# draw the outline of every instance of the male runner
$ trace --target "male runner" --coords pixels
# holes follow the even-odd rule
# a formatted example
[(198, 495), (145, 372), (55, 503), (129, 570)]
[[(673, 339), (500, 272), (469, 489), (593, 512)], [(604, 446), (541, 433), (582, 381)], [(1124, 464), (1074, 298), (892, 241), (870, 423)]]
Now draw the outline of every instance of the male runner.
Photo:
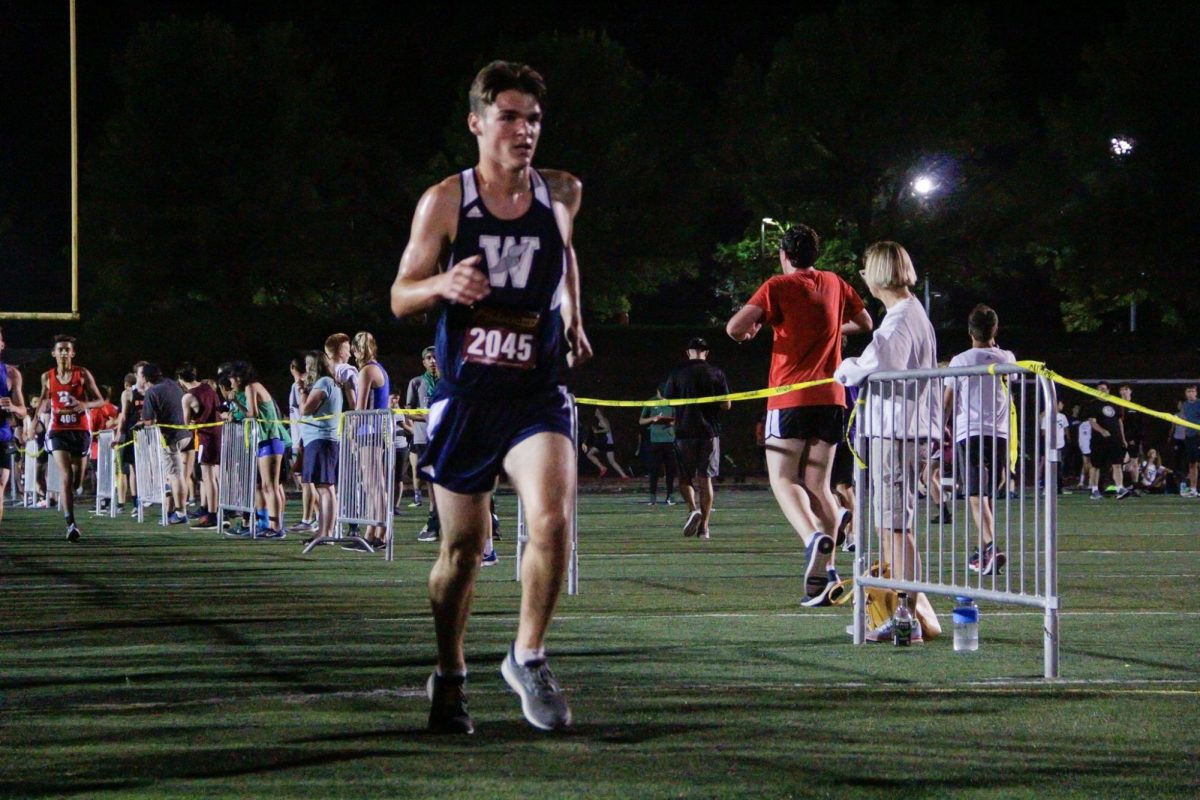
[(441, 373), (430, 408), (428, 447), (420, 462), (421, 474), (433, 483), (443, 528), (440, 552), (430, 577), (430, 593), (438, 645), (438, 663), (426, 686), (432, 703), (428, 727), (443, 732), (473, 733), (463, 690), (466, 674), (463, 639), (484, 542), (491, 526), (489, 497), (500, 470), (506, 472), (527, 513), (529, 539), (522, 567), (522, 598), (518, 634), (500, 668), (505, 681), (520, 697), (525, 718), (539, 730), (563, 729), (572, 723), (567, 702), (547, 664), (544, 643), (567, 565), (569, 525), (575, 493), (576, 467), (569, 400), (558, 380), (564, 345), (571, 349), (568, 363), (581, 363), (592, 355), (580, 315), (579, 273), (572, 242), (573, 223), (580, 206), (581, 182), (568, 172), (535, 170), (531, 164), (540, 135), (545, 87), (541, 75), (526, 65), (497, 61), (482, 69), (471, 86), (468, 126), (478, 142), (479, 164), (428, 188), (419, 202), (391, 296), (391, 310), (399, 318), (442, 305), (434, 347)]
[[(688, 506), (688, 516), (683, 527), (684, 535), (710, 539), (709, 523), (713, 506), (714, 492), (712, 480), (717, 475), (718, 459), (715, 449), (721, 430), (720, 415), (731, 408), (731, 402), (727, 400), (719, 403), (690, 404), (677, 407), (675, 427), (676, 435), (674, 444), (679, 468), (679, 488)], [(729, 394), (728, 382), (723, 370), (708, 363), (709, 346), (702, 337), (693, 337), (686, 346), (688, 362), (672, 371), (663, 386), (662, 395), (668, 399), (697, 398)]]
[[(830, 593), (840, 582), (834, 566), (835, 538), (845, 539), (851, 519), (850, 509), (840, 509), (829, 483), (836, 445), (844, 435), (845, 389), (840, 383), (832, 383), (769, 398), (765, 432), (766, 458), (772, 490), (781, 511), (805, 544), (805, 598), (800, 605), (811, 607), (831, 605)], [(814, 269), (820, 250), (820, 237), (807, 225), (795, 225), (782, 236), (779, 253), (782, 274), (768, 279), (727, 323), (726, 331), (736, 342), (750, 341), (766, 323), (774, 333), (769, 380), (771, 388), (832, 377), (841, 360), (842, 335), (870, 332), (874, 324), (857, 292), (834, 272)]]
[[(5, 364), (2, 359), (3, 352), (5, 345), (1, 328), (0, 331), (0, 525), (2, 525), (4, 508), (3, 500), (7, 483), (10, 478), (13, 460), (18, 457), (19, 449), (13, 423), (24, 419), (27, 413), (24, 402), (21, 372), (16, 368)], [(27, 476), (25, 480), (33, 480), (33, 476)]]
[(57, 366), (42, 375), (41, 402), (39, 412), (48, 407), (51, 414), (46, 443), (62, 475), (62, 489), (59, 499), (66, 523), (66, 539), (71, 542), (78, 542), (82, 535), (74, 517), (74, 496), (73, 487), (77, 485), (77, 476), (82, 469), (82, 461), (89, 449), (91, 437), (86, 416), (86, 410), (104, 405), (97, 385), (89, 370), (74, 365), (75, 349), (75, 337), (60, 334), (54, 338), (52, 352)]
[[(1122, 467), (1129, 454), (1121, 417), (1115, 404), (1107, 400), (1098, 398), (1089, 407), (1087, 423), (1092, 427), (1092, 486), (1090, 499), (1103, 499), (1104, 493), (1100, 480), (1108, 480), (1110, 470), (1112, 481), (1117, 488), (1116, 497), (1119, 501), (1131, 495), (1131, 490), (1122, 484)], [(1109, 395), (1109, 384), (1101, 380), (1097, 385), (1097, 391), (1105, 395)]]

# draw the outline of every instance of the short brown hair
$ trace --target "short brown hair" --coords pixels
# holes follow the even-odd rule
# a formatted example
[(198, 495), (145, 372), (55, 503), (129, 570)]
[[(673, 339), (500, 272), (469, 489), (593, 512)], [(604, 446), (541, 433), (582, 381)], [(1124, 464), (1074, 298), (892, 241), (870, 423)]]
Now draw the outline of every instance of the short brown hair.
[(480, 115), (485, 107), (495, 103), (496, 97), (504, 91), (515, 90), (531, 95), (541, 104), (546, 97), (546, 88), (544, 80), (538, 72), (526, 64), (499, 60), (492, 62), (479, 71), (469, 90), (470, 112)]
[(968, 319), (968, 331), (973, 340), (983, 342), (991, 341), (995, 336), (998, 325), (998, 316), (994, 310), (985, 304), (978, 304), (971, 312)]
[(336, 333), (331, 335), (325, 340), (324, 349), (328, 357), (332, 358), (336, 357), (338, 351), (343, 344), (350, 342), (350, 336), (344, 333)]

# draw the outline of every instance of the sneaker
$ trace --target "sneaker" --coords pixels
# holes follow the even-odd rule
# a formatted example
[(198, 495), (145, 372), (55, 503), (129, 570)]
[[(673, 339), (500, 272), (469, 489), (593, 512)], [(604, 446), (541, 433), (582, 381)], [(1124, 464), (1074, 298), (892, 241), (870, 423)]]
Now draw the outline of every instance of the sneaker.
[(1132, 495), (1132, 491), (1130, 488), (1122, 486), (1117, 490), (1116, 495), (1116, 500), (1122, 500)]
[(116, 513), (119, 514), (124, 513), (126, 509), (125, 505), (121, 504), (116, 505)]
[(810, 598), (820, 594), (827, 587), (827, 577), (825, 573), (827, 557), (834, 550), (834, 542), (832, 538), (822, 533), (815, 533), (806, 547), (805, 560), (806, 565), (804, 575), (806, 597)]
[(851, 510), (843, 508), (840, 512), (838, 521), (836, 525), (835, 544), (844, 548), (845, 543), (849, 537), (853, 521), (853, 514)]
[(72, 522), (66, 526), (66, 540), (73, 543), (79, 541), (81, 537), (81, 532), (76, 523)]
[(1099, 500), (1103, 499), (1103, 496), (1097, 487), (1092, 487), (1089, 499), (1092, 500)]
[(984, 548), (979, 569), (980, 574), (985, 575), (998, 575), (1006, 563), (1006, 557), (1004, 553), (1000, 551), (996, 551), (993, 544), (989, 544)]
[(195, 520), (199, 519), (205, 515), (204, 511), (200, 509), (196, 509), (195, 511), (188, 512), (187, 516), (189, 520)]
[(599, 468), (599, 472), (598, 477), (602, 479), (605, 477), (608, 472), (608, 468), (603, 466)]
[(427, 680), (426, 689), (431, 705), (428, 723), (428, 730), (438, 733), (451, 733), (474, 734), (473, 722), (468, 712), (464, 689), (466, 676), (440, 676), (434, 671)]
[[(876, 629), (867, 631), (864, 638), (866, 642), (879, 643), (891, 643), (893, 639), (893, 622), (889, 619)], [(912, 624), (911, 644), (919, 644), (923, 643), (923, 631), (919, 620), (914, 617)], [(852, 632), (852, 626), (850, 630)]]
[(651, 498), (651, 499), (643, 503), (646, 505), (652, 506), (657, 505), (657, 501), (656, 498)]
[(282, 530), (266, 528), (268, 529), (258, 531), (258, 538), (273, 539), (284, 539), (287, 535), (286, 531)]
[(227, 536), (243, 538), (249, 538), (253, 536), (254, 531), (241, 520), (237, 520), (224, 532)]
[(481, 559), (481, 567), (487, 567), (498, 564), (499, 560), (498, 555), (494, 548), (483, 555)]
[(168, 525), (187, 524), (189, 521), (188, 516), (181, 512), (177, 511), (171, 513), (168, 517)]
[(953, 522), (953, 516), (948, 504), (943, 503), (939, 514), (931, 519), (934, 522), (938, 522), (948, 524)]
[(408, 508), (420, 508), (423, 504), (419, 498), (414, 500), (408, 504)]
[(699, 531), (702, 520), (702, 512), (698, 509), (692, 511), (689, 515), (683, 527), (683, 536), (688, 537), (696, 535)]
[(315, 521), (309, 521), (303, 520), (285, 529), (290, 533), (299, 533), (310, 532), (316, 529), (316, 525)]
[(968, 568), (971, 572), (978, 573), (981, 559), (980, 552), (977, 548), (970, 554), (968, 561)]
[(835, 600), (841, 597), (845, 590), (844, 586), (836, 570), (830, 569), (827, 573), (826, 577), (822, 579), (825, 583), (821, 591), (814, 595), (810, 595), (801, 603), (802, 607), (809, 608), (832, 606)]
[(571, 726), (571, 713), (562, 692), (545, 659), (541, 659), (525, 665), (517, 664), (512, 645), (501, 666), (501, 673), (511, 690), (520, 697), (524, 716), (531, 725), (542, 730), (559, 730)]
[(668, 506), (673, 506), (677, 504), (677, 501), (668, 495), (664, 503)]
[(193, 529), (215, 529), (217, 526), (215, 515), (207, 514), (198, 518), (190, 527)]
[(440, 539), (440, 535), (438, 531), (431, 531), (427, 526), (422, 529), (417, 538), (417, 542), (435, 542)]

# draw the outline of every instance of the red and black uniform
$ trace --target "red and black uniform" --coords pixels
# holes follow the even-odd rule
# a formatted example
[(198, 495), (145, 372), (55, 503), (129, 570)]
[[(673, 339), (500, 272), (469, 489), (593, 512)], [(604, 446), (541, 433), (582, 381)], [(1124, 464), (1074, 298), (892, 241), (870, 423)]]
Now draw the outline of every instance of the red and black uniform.
[[(66, 381), (59, 380), (57, 368), (46, 373), (51, 405), (50, 422), (47, 433), (47, 451), (66, 451), (74, 456), (86, 456), (90, 448), (91, 436), (86, 410), (82, 407), (87, 398), (82, 368), (73, 367)], [(76, 403), (69, 403), (73, 397)]]
[[(201, 383), (189, 392), (199, 406), (199, 412), (193, 416), (192, 423), (197, 424), (215, 423), (219, 421), (221, 400), (215, 389), (205, 383)], [(221, 444), (221, 426), (213, 427), (199, 428), (196, 433), (198, 445), (200, 449), (200, 463), (206, 465), (219, 465)]]

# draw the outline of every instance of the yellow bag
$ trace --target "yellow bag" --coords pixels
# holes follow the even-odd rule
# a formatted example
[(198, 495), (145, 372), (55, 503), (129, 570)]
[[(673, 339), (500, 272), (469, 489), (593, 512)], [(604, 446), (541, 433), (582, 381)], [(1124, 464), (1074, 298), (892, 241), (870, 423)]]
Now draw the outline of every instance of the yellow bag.
[[(898, 604), (898, 596), (895, 590), (877, 587), (867, 587), (865, 591), (867, 625), (869, 630), (877, 629), (892, 617)], [(843, 580), (836, 591), (830, 591), (832, 604), (842, 605), (852, 598), (853, 594), (850, 590), (853, 580)], [(890, 578), (890, 566), (886, 563), (874, 562), (870, 569), (870, 575), (874, 577)]]

